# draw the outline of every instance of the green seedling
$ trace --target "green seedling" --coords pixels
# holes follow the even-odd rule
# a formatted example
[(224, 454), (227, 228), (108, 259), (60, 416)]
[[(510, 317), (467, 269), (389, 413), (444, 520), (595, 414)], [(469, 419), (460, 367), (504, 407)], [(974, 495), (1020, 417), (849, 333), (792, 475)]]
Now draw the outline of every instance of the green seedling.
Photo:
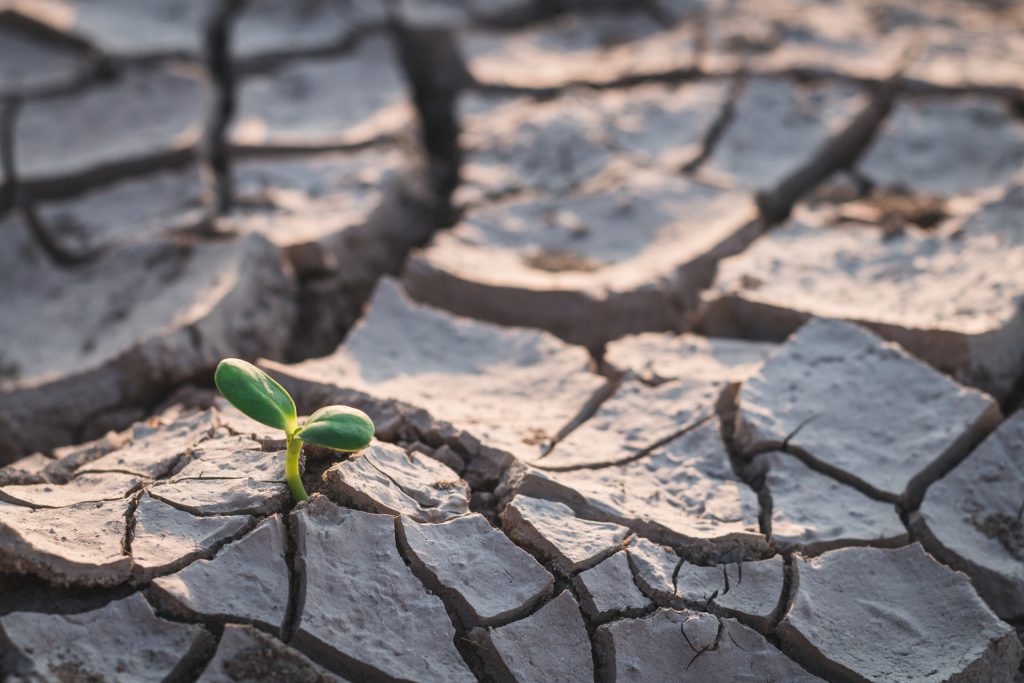
[(216, 369), (214, 379), (219, 392), (234, 406), (248, 417), (269, 427), (280, 429), (286, 434), (286, 479), (295, 500), (300, 502), (308, 499), (299, 473), (299, 456), (304, 443), (310, 443), (343, 452), (354, 452), (363, 449), (370, 443), (375, 431), (373, 423), (367, 415), (358, 409), (339, 405), (326, 406), (313, 413), (303, 425), (299, 427), (294, 400), (283, 387), (262, 370), (243, 360), (230, 358), (221, 361)]

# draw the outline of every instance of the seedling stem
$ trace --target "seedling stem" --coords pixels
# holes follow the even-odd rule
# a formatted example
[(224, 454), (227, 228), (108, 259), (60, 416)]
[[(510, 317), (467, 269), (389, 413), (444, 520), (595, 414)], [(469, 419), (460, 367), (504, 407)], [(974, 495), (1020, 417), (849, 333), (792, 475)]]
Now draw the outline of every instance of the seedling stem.
[(307, 500), (308, 496), (301, 480), (299, 465), (300, 454), (303, 446), (303, 441), (298, 437), (290, 434), (287, 438), (286, 465), (286, 480), (293, 496), (296, 502), (301, 502)]

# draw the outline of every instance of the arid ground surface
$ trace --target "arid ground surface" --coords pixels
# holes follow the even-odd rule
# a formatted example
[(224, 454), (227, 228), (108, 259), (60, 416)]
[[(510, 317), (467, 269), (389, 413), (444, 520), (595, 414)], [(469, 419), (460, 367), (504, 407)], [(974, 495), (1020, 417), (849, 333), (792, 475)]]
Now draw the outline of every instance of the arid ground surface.
[[(0, 677), (21, 682), (436, 681), (832, 681), (1021, 683), (1024, 597), (1024, 5), (1006, 0), (248, 0), (0, 0)], [(303, 415), (331, 402), (357, 406), (375, 419), (377, 440), (355, 457), (306, 447), (302, 472), (311, 500), (295, 506), (284, 482), (283, 435), (245, 418), (212, 391), (212, 370), (224, 356), (257, 361), (294, 394)]]

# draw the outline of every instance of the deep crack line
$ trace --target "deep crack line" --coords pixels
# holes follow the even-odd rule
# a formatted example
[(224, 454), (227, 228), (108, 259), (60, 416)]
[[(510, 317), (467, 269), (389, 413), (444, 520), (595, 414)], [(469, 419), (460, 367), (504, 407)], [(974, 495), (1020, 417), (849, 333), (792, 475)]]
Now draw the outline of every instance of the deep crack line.
[(413, 560), (415, 553), (404, 537), (400, 516), (394, 516), (393, 521), (394, 532), (393, 539), (398, 555), (405, 564), (411, 574), (424, 590), (438, 599), (446, 611), (454, 631), (453, 644), (467, 668), (480, 680), (485, 669), (483, 662), (475, 649), (475, 643), (469, 636), (470, 628), (463, 622), (455, 605), (445, 598), (445, 590), (439, 579), (424, 566)]
[[(207, 548), (196, 551), (193, 557), (179, 564), (180, 559), (172, 563), (164, 570), (152, 572), (143, 580), (139, 580), (137, 576), (137, 565), (129, 552), (128, 556), (132, 563), (131, 572), (133, 577), (130, 581), (132, 585), (145, 590), (155, 579), (175, 574), (187, 568), (196, 562), (202, 560), (212, 561), (223, 548), (242, 539), (257, 527), (265, 518), (250, 517), (250, 519), (235, 532), (211, 544)], [(137, 518), (133, 522), (133, 534), (135, 525)]]
[(818, 414), (814, 414), (800, 422), (782, 441), (779, 449), (785, 452), (788, 447), (790, 442), (794, 438), (809, 424), (817, 420), (822, 415)]
[(691, 176), (697, 173), (700, 168), (714, 153), (719, 142), (729, 128), (735, 116), (736, 104), (745, 89), (747, 79), (745, 74), (741, 73), (734, 76), (722, 105), (715, 119), (704, 133), (700, 150), (696, 156), (685, 163), (679, 170), (685, 175)]
[[(200, 518), (219, 517), (225, 517), (245, 515), (263, 520), (281, 512), (281, 506), (271, 502), (269, 509), (261, 507), (259, 503), (249, 508), (235, 509), (215, 512), (201, 511), (195, 508), (190, 509), (187, 505), (169, 497), (165, 497), (159, 492), (160, 486), (144, 489), (152, 498), (181, 511)], [(290, 497), (283, 484), (278, 494), (267, 496), (271, 501), (276, 497)]]
[(772, 633), (776, 630), (779, 625), (786, 617), (795, 604), (799, 587), (799, 575), (796, 563), (796, 557), (794, 553), (782, 553), (784, 563), (783, 568), (783, 587), (780, 597), (776, 616), (772, 625)]
[(59, 268), (67, 269), (80, 264), (89, 262), (99, 256), (101, 252), (95, 252), (83, 254), (76, 254), (65, 249), (49, 233), (43, 223), (38, 217), (31, 204), (21, 207), (24, 223), (35, 242), (42, 250), (51, 263)]
[(810, 468), (842, 484), (855, 489), (868, 497), (879, 501), (896, 504), (900, 502), (900, 495), (895, 495), (879, 490), (861, 479), (815, 456), (808, 451), (798, 446), (786, 444), (787, 446), (774, 449), (797, 458)]
[(125, 531), (121, 545), (122, 555), (132, 558), (132, 550), (131, 548), (137, 522), (137, 509), (145, 490), (136, 487), (135, 493), (131, 497), (127, 508), (125, 512)]
[(20, 106), (20, 100), (12, 97), (0, 101), (0, 172), (5, 180), (0, 187), (0, 213), (6, 212), (15, 206), (17, 190), (17, 175), (14, 161), (15, 155), (15, 143), (14, 128)]
[[(899, 503), (901, 496), (888, 493), (875, 488), (858, 477), (819, 458), (800, 446), (792, 443), (793, 439), (808, 425), (824, 416), (821, 414), (815, 414), (800, 422), (796, 427), (779, 442), (769, 441), (759, 442), (744, 450), (743, 457), (751, 461), (757, 456), (765, 453), (780, 452), (795, 457), (813, 470), (834, 480), (843, 485), (848, 486), (873, 499), (889, 503)], [(769, 503), (773, 503), (770, 492), (762, 483), (760, 489), (753, 487), (758, 494), (760, 503), (763, 495)], [(771, 530), (771, 517), (765, 517), (762, 521), (762, 532), (768, 535)], [(761, 515), (771, 515), (772, 505), (766, 507), (761, 505)], [(769, 472), (766, 468), (764, 476)]]
[[(364, 455), (362, 456), (371, 468), (389, 481), (400, 491), (411, 499), (421, 508), (429, 509), (429, 506), (424, 505), (419, 499), (418, 492), (413, 489), (409, 489), (398, 481), (388, 472), (382, 469), (372, 460), (368, 459)], [(422, 457), (431, 457), (425, 455)], [(408, 457), (408, 452), (405, 453)]]
[(594, 664), (596, 672), (597, 666), (596, 657), (594, 657), (596, 650), (593, 639), (597, 629), (600, 625), (596, 620), (591, 618), (580, 606), (583, 602), (579, 591), (574, 581), (569, 580), (566, 588), (575, 601), (591, 642), (591, 653), (595, 660)]
[(898, 69), (893, 75), (877, 84), (867, 104), (848, 124), (846, 128), (828, 140), (802, 165), (784, 178), (770, 190), (759, 192), (756, 197), (756, 202), (766, 225), (773, 226), (785, 220), (798, 200), (834, 172), (853, 165), (870, 145), (879, 129), (888, 116), (902, 83), (901, 73)]
[(658, 440), (630, 455), (616, 460), (594, 463), (558, 466), (545, 466), (541, 464), (533, 464), (532, 466), (539, 470), (551, 472), (565, 472), (581, 470), (594, 470), (626, 465), (646, 457), (662, 446), (679, 438), (715, 418), (713, 412), (688, 424), (681, 429)]
[(297, 526), (292, 517), (292, 507), (282, 513), (282, 520), (285, 530), (286, 547), (285, 552), (285, 559), (288, 570), (289, 582), (289, 594), (284, 616), (281, 623), (280, 637), (282, 641), (286, 643), (290, 642), (300, 627), (305, 604), (307, 583), (304, 558), (299, 551), (299, 539), (297, 535)]
[(393, 15), (390, 20), (392, 37), (396, 45), (400, 64), (409, 87), (420, 124), (420, 140), (429, 160), (431, 188), (437, 200), (431, 221), (435, 227), (450, 225), (455, 221), (456, 211), (452, 204), (452, 194), (459, 185), (463, 151), (459, 140), (462, 123), (457, 111), (458, 95), (474, 81), (461, 54), (455, 36), (445, 29), (418, 29), (404, 25)]
[(600, 388), (596, 389), (580, 409), (555, 435), (537, 460), (541, 460), (551, 454), (557, 445), (594, 416), (600, 409), (604, 403), (613, 397), (621, 385), (624, 378), (623, 376), (610, 377)]
[(237, 93), (234, 64), (232, 60), (231, 37), (234, 22), (243, 5), (242, 0), (216, 0), (216, 9), (206, 27), (204, 38), (204, 60), (212, 92), (210, 107), (204, 129), (201, 161), (210, 171), (212, 191), (213, 212), (217, 215), (228, 213), (234, 201), (230, 163), (230, 148), (227, 131), (234, 118)]

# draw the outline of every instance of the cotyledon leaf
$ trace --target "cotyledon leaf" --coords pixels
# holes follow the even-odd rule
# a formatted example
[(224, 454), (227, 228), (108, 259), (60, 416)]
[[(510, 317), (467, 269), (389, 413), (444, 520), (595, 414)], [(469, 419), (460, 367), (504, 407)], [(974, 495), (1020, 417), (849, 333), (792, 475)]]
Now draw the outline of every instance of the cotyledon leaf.
[(252, 364), (239, 359), (229, 358), (221, 361), (216, 369), (214, 379), (219, 392), (233, 405), (245, 415), (265, 425), (283, 430), (289, 434), (297, 428), (296, 407), (291, 397), (283, 387), (267, 374)]
[(335, 405), (322, 408), (314, 413), (296, 435), (305, 442), (347, 452), (357, 451), (367, 446), (373, 437), (375, 429), (372, 421), (363, 411), (346, 406)]

